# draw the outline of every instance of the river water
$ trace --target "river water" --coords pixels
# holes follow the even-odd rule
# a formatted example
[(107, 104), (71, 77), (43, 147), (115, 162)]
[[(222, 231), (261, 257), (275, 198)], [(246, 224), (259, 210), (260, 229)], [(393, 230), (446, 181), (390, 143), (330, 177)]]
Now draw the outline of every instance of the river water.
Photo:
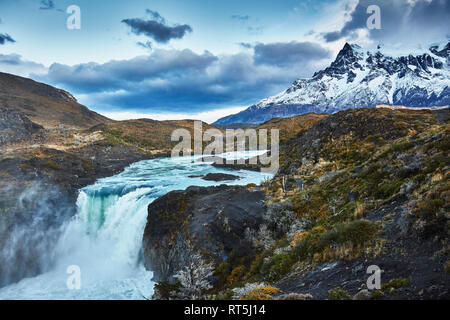
[[(241, 170), (230, 172), (239, 176), (239, 180), (217, 183), (187, 176), (214, 173), (230, 173), (224, 169), (216, 168), (209, 163), (191, 161), (194, 157), (181, 157), (179, 158), (162, 158), (137, 162), (129, 166), (120, 174), (99, 180), (94, 184), (80, 190), (77, 202), (77, 214), (63, 226), (62, 234), (55, 246), (56, 262), (51, 271), (32, 278), (23, 279), (19, 282), (0, 289), (0, 299), (139, 299), (150, 298), (153, 293), (152, 273), (143, 267), (141, 252), (142, 237), (146, 222), (148, 204), (172, 190), (183, 190), (190, 186), (209, 186), (223, 184), (235, 185), (258, 184), (273, 176), (258, 172)], [(81, 284), (80, 289), (68, 289), (67, 280), (70, 275), (66, 272), (69, 266), (79, 266)], [(263, 153), (258, 151), (253, 152), (236, 152), (220, 155), (225, 158), (247, 158)]]

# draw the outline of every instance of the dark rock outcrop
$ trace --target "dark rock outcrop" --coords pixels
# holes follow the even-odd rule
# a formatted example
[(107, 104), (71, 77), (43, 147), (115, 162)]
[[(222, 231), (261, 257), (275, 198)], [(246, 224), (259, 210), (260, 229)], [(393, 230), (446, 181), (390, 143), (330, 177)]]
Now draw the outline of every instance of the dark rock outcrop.
[[(21, 111), (13, 110), (0, 106), (0, 146), (7, 144), (33, 140), (35, 137), (33, 136), (37, 134), (44, 128), (41, 126), (36, 124), (28, 119)], [(40, 139), (34, 139), (35, 141)]]
[(203, 180), (210, 181), (220, 182), (221, 181), (229, 181), (236, 180), (240, 179), (240, 177), (235, 175), (230, 174), (218, 173), (209, 173), (202, 177)]
[(218, 263), (229, 260), (231, 254), (236, 257), (244, 256), (252, 249), (251, 245), (245, 237), (246, 229), (254, 230), (258, 229), (263, 220), (264, 204), (264, 193), (259, 191), (250, 191), (244, 187), (223, 185), (216, 187), (191, 187), (184, 191), (173, 191), (151, 203), (148, 208), (148, 216), (143, 238), (143, 249), (146, 269), (154, 271), (155, 280), (174, 281), (173, 276), (177, 270), (181, 269), (186, 255), (198, 251), (206, 260)]

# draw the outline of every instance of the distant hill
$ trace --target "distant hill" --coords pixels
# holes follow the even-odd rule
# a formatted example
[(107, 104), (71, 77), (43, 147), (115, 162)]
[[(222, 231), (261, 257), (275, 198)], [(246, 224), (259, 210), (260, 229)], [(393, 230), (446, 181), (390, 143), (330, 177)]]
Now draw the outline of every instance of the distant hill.
[(245, 129), (252, 128), (256, 126), (256, 124), (246, 123), (234, 123), (230, 124), (218, 125), (215, 126), (223, 130), (229, 129), (233, 130), (238, 129)]
[[(100, 150), (106, 145), (120, 146), (132, 149), (140, 154), (157, 153), (167, 154), (177, 142), (171, 142), (171, 133), (177, 129), (187, 129), (192, 135), (194, 128), (194, 120), (174, 120), (160, 121), (149, 119), (114, 121), (97, 113), (78, 103), (70, 93), (54, 87), (25, 78), (5, 73), (0, 73), (0, 144), (15, 144), (20, 143), (20, 148), (38, 144), (54, 149), (76, 152), (80, 150), (86, 152), (86, 147), (101, 143)], [(209, 124), (202, 122), (203, 130), (214, 128)]]
[(11, 110), (15, 110), (21, 112), (29, 118), (33, 122), (46, 128), (53, 128), (61, 125), (68, 128), (79, 129), (85, 129), (103, 123), (109, 123), (111, 120), (97, 113), (78, 103), (76, 99), (69, 93), (63, 90), (25, 78), (10, 74), (0, 72), (0, 106)]
[[(160, 121), (149, 119), (139, 119), (135, 120), (115, 121), (102, 126), (101, 130), (110, 141), (121, 144), (137, 146), (146, 150), (153, 151), (157, 150), (163, 152), (168, 152), (179, 142), (172, 142), (171, 139), (172, 132), (177, 129), (185, 129), (189, 131), (193, 139), (194, 135), (194, 120), (172, 120)], [(202, 128), (203, 132), (206, 130), (214, 127), (202, 121)]]

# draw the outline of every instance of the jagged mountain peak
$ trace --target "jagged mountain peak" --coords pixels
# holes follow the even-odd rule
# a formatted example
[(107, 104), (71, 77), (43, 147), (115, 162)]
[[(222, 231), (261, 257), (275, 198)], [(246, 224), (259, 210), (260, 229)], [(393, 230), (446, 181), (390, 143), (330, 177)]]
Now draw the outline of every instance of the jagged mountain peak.
[(450, 104), (450, 44), (433, 46), (428, 51), (420, 53), (395, 56), (384, 53), (381, 45), (375, 50), (366, 50), (355, 44), (346, 43), (328, 67), (315, 73), (312, 78), (295, 80), (291, 86), (277, 95), (264, 99), (245, 110), (235, 115), (228, 116), (218, 120), (215, 124), (248, 123), (261, 123), (276, 117), (288, 117), (310, 112), (321, 113), (332, 113), (349, 108), (368, 107), (374, 107), (381, 104), (392, 105), (401, 105), (409, 107), (427, 107), (444, 106)]
[(447, 58), (447, 63), (450, 64), (450, 41), (441, 49), (439, 45), (435, 45), (431, 47), (430, 48), (429, 50), (435, 55), (439, 57), (446, 58)]

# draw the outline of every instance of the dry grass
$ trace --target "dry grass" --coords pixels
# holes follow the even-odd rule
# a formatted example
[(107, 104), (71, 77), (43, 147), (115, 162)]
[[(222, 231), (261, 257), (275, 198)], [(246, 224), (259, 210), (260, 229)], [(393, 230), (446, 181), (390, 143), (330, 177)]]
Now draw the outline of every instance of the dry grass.
[(360, 219), (364, 217), (365, 209), (365, 207), (363, 203), (358, 203), (355, 209), (354, 214), (354, 218), (356, 219)]

